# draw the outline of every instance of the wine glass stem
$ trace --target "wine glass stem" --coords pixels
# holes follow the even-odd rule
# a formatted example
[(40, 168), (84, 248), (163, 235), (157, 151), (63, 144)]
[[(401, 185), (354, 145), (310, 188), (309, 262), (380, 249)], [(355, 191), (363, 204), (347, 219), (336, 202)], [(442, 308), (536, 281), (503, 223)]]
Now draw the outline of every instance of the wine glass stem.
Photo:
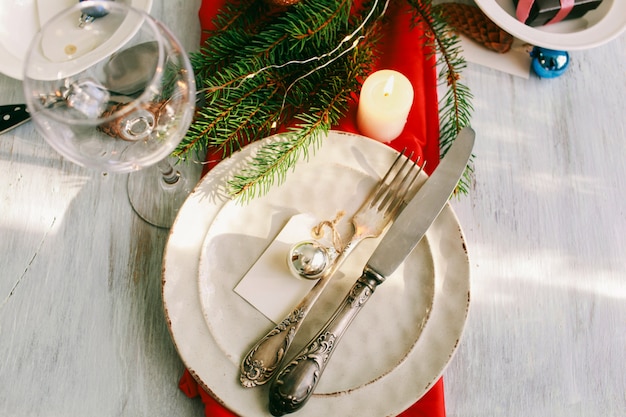
[(181, 176), (180, 172), (173, 167), (166, 159), (162, 159), (157, 165), (160, 172), (161, 172), (163, 181), (168, 185), (172, 185), (176, 184), (179, 180)]

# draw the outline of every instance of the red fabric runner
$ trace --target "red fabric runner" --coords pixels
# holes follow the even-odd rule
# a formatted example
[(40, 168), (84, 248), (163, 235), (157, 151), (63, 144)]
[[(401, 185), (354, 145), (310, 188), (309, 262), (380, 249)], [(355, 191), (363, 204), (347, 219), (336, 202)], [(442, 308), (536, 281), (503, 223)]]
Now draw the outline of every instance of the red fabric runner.
[[(411, 82), (415, 91), (414, 102), (406, 125), (401, 135), (388, 144), (396, 150), (409, 149), (427, 161), (426, 170), (430, 174), (439, 163), (439, 122), (435, 58), (424, 44), (423, 33), (419, 28), (412, 28), (408, 5), (393, 0), (387, 13), (392, 20), (386, 27), (380, 47), (381, 55), (373, 70), (384, 69), (392, 69), (403, 73)], [(443, 379), (439, 379), (423, 397), (399, 416), (403, 417), (445, 417)], [(179, 387), (190, 399), (199, 396), (205, 405), (205, 417), (237, 417), (234, 413), (230, 412), (200, 388), (189, 372), (186, 369), (179, 383)], [(203, 29), (213, 29), (212, 20), (226, 0), (204, 0), (199, 11), (200, 22)], [(359, 134), (356, 124), (356, 111), (359, 98), (355, 96), (349, 113), (335, 129)], [(202, 42), (206, 39), (207, 34), (203, 32)]]

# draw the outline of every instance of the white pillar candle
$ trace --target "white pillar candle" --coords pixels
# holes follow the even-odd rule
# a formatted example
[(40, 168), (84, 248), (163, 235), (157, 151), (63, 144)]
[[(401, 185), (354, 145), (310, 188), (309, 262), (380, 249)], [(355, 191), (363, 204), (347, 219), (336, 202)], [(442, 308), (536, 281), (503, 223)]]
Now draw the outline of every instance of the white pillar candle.
[(391, 70), (381, 70), (370, 75), (365, 81), (361, 90), (357, 114), (357, 125), (362, 135), (384, 142), (388, 142), (398, 137), (404, 128), (413, 102), (414, 93), (413, 88), (408, 78), (399, 72)]

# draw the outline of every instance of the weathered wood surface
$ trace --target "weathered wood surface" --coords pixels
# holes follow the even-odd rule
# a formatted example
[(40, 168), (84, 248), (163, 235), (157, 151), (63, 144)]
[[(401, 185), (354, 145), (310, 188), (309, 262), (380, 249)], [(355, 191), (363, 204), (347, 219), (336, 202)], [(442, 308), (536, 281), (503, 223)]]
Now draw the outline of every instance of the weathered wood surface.
[(626, 409), (626, 213), (624, 206), (626, 187), (626, 123), (624, 118), (626, 87), (626, 35), (593, 50), (570, 52), (571, 66), (567, 73), (557, 79), (521, 79), (472, 65), (465, 71), (466, 81), (474, 93), (475, 113), (471, 123), (478, 133), (475, 164), (475, 184), (469, 197), (453, 203), (467, 237), (472, 270), (472, 303), (466, 331), (457, 354), (445, 374), (448, 417), (507, 416), (557, 416), (561, 417), (624, 416)]
[[(472, 304), (466, 330), (458, 351), (445, 374), (447, 411), (450, 417), (497, 416), (623, 416), (626, 405), (626, 213), (623, 204), (626, 187), (626, 123), (624, 119), (626, 87), (626, 36), (589, 51), (571, 52), (572, 64), (567, 74), (554, 80), (522, 79), (470, 64), (463, 74), (475, 97), (473, 126), (477, 132), (475, 182), (470, 195), (453, 203), (465, 232), (471, 258)], [(183, 367), (168, 333), (161, 305), (160, 268), (167, 232), (147, 225), (134, 214), (126, 198), (125, 176), (102, 174), (78, 167), (57, 155), (35, 131), (30, 123), (0, 137), (0, 209), (0, 416), (201, 416), (201, 402), (187, 399), (176, 387)], [(197, 11), (201, 0), (155, 0), (152, 13), (170, 27), (190, 50), (197, 49), (199, 34)], [(0, 75), (0, 104), (23, 102), (20, 82)]]
[[(30, 122), (0, 137), (0, 172), (4, 173), (0, 188), (0, 320), (0, 416), (202, 416), (202, 403), (187, 399), (176, 386), (184, 368), (168, 332), (162, 309), (161, 294), (161, 262), (168, 231), (150, 226), (135, 215), (126, 196), (126, 175), (112, 174), (106, 175), (82, 168), (62, 158), (43, 141)], [(152, 14), (170, 27), (188, 50), (197, 50), (200, 36), (198, 17), (199, 0), (154, 0)], [(20, 82), (0, 75), (0, 104), (24, 102)]]

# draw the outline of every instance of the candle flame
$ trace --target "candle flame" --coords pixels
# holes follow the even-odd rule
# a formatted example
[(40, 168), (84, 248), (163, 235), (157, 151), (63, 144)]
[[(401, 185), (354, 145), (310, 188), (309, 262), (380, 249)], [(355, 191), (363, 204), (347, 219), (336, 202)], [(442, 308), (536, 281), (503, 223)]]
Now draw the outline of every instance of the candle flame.
[(394, 81), (394, 76), (392, 75), (387, 81), (383, 90), (383, 93), (385, 97), (386, 97), (392, 94), (393, 93)]

